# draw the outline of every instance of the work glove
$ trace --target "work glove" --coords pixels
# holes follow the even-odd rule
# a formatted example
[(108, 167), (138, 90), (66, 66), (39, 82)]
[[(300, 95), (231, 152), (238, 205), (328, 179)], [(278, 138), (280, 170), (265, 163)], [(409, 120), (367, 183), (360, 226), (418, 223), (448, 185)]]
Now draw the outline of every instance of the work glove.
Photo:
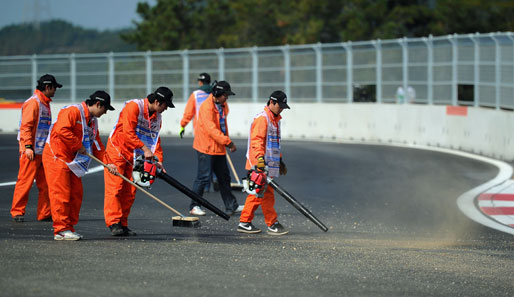
[(282, 160), (282, 158), (280, 158), (279, 173), (281, 175), (286, 175), (287, 173), (287, 168), (285, 164)]
[(264, 170), (265, 168), (265, 161), (263, 156), (261, 156), (257, 158), (257, 162), (256, 167), (260, 170)]
[(185, 132), (185, 127), (181, 127), (180, 132), (179, 131), (180, 138), (183, 138), (183, 136)]

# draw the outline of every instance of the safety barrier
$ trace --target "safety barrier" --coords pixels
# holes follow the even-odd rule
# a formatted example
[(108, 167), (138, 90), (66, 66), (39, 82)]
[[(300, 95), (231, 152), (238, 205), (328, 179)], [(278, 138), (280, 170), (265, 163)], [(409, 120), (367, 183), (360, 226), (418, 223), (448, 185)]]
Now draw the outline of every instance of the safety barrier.
[(179, 101), (185, 101), (196, 85), (196, 76), (202, 72), (209, 72), (214, 79), (229, 81), (237, 94), (231, 102), (258, 102), (277, 89), (284, 90), (292, 103), (307, 102), (332, 103), (367, 102), (387, 103), (402, 102), (430, 104), (480, 106), (509, 109), (514, 109), (514, 36), (511, 32), (503, 33), (473, 34), (401, 39), (269, 47), (151, 52), (10, 56), (0, 57), (0, 97), (13, 100), (23, 100), (31, 95), (37, 78), (44, 73), (53, 73), (64, 86), (55, 97), (55, 102), (79, 102), (97, 88), (105, 90), (117, 101), (143, 97), (162, 84), (170, 87)]
[[(359, 142), (391, 144), (423, 145), (461, 150), (508, 161), (514, 160), (514, 135), (508, 127), (514, 127), (514, 114), (510, 111), (460, 106), (459, 107), (436, 105), (402, 104), (404, 105), (365, 103), (361, 104), (313, 103), (291, 103), (291, 109), (283, 111), (282, 132), (283, 139), (299, 140), (343, 142)], [(260, 103), (230, 103), (230, 113), (228, 119), (230, 135), (235, 138), (247, 139), (252, 117), (263, 108), (265, 102)], [(162, 135), (178, 137), (179, 126), (185, 104), (177, 103), (176, 108), (163, 112), (163, 124)], [(0, 109), (1, 133), (16, 133), (20, 116), (20, 110)], [(111, 131), (123, 105), (116, 102), (114, 112), (110, 112), (99, 119), (100, 133), (105, 136)], [(53, 119), (56, 119), (59, 110), (64, 104), (52, 104)], [(186, 127), (186, 136), (192, 136), (192, 125)], [(13, 135), (13, 143), (17, 142)]]

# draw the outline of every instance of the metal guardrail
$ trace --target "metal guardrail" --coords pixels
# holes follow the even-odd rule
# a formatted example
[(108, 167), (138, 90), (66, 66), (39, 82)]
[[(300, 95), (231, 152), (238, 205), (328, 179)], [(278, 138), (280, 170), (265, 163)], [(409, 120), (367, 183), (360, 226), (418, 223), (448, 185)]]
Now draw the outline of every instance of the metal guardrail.
[(398, 102), (409, 102), (431, 104), (464, 105), (514, 109), (514, 36), (512, 32), (500, 33), (474, 34), (400, 39), (268, 47), (150, 52), (8, 56), (0, 57), (0, 97), (13, 100), (24, 100), (32, 94), (38, 76), (50, 72), (65, 86), (57, 92), (54, 102), (74, 102), (82, 100), (98, 89), (106, 90), (117, 101), (143, 97), (159, 86), (164, 85), (173, 89), (176, 99), (185, 101), (196, 86), (196, 76), (202, 72), (209, 72), (213, 79), (229, 81), (237, 96), (232, 97), (230, 101), (247, 102), (265, 101), (272, 91), (278, 89), (284, 90), (292, 102), (358, 102), (362, 101), (391, 103)]

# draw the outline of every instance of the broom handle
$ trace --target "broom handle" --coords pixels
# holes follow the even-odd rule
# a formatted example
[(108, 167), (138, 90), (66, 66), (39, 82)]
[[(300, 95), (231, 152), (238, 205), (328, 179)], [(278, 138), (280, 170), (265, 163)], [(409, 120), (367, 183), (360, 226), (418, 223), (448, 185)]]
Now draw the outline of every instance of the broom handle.
[[(182, 214), (175, 209), (164, 202), (140, 186), (133, 182), (129, 179), (122, 175), (117, 172), (116, 173), (115, 175), (120, 177), (124, 180), (144, 193), (153, 199), (176, 214), (182, 217), (184, 217)], [(107, 165), (93, 155), (88, 152), (87, 151), (87, 155), (105, 167), (107, 167)]]
[(235, 178), (239, 186), (241, 183), (238, 176), (230, 157), (229, 154), (226, 154), (227, 159), (229, 164), (231, 168)]

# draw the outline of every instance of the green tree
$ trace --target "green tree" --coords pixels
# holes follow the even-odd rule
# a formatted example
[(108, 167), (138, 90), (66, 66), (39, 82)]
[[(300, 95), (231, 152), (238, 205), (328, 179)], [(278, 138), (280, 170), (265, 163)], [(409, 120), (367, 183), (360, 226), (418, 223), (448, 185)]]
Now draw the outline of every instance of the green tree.
[(514, 2), (509, 1), (461, 0), (440, 0), (436, 1), (422, 0), (413, 1), (401, 0), (303, 0), (294, 1), (252, 0), (157, 0), (157, 4), (153, 7), (146, 3), (138, 4), (138, 11), (143, 20), (136, 24), (136, 30), (123, 35), (124, 40), (136, 44), (140, 50), (166, 50), (229, 47), (265, 46), (289, 44), (300, 44), (322, 42), (339, 42), (351, 40), (389, 39), (403, 37), (416, 37), (457, 33), (466, 33), (514, 30), (512, 17)]

